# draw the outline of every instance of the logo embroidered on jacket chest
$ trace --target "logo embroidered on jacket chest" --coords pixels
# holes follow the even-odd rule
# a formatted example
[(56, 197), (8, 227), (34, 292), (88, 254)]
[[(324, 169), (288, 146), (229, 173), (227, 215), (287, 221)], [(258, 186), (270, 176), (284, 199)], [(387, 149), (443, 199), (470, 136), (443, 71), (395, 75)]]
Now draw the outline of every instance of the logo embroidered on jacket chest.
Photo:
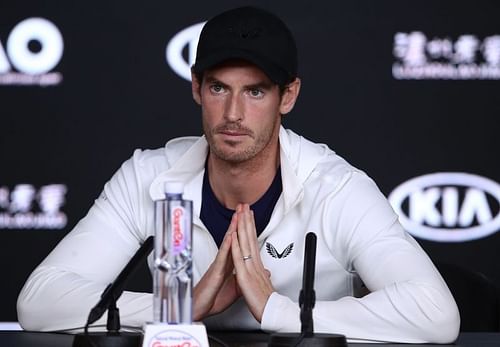
[(276, 249), (271, 243), (267, 242), (266, 243), (266, 249), (269, 254), (274, 258), (281, 259), (286, 257), (291, 253), (293, 249), (294, 243), (289, 244), (280, 254)]

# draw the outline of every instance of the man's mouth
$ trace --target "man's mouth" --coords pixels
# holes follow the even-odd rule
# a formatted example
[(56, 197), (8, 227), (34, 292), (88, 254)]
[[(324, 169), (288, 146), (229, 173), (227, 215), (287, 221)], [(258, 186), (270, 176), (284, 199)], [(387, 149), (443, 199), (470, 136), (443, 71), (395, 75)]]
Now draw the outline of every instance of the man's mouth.
[(216, 129), (216, 133), (231, 137), (251, 136), (252, 132), (248, 129), (242, 128), (233, 128), (225, 126), (226, 127), (223, 126)]
[(232, 136), (243, 136), (247, 135), (247, 133), (242, 131), (232, 130), (224, 130), (219, 133), (222, 133), (223, 135)]

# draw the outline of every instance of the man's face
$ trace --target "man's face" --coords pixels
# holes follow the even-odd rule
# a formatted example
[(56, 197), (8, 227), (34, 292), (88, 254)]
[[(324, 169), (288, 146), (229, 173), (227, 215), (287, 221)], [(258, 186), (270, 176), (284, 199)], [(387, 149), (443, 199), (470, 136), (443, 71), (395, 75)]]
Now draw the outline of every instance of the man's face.
[(258, 67), (242, 61), (238, 61), (225, 64), (204, 72), (203, 82), (192, 88), (196, 101), (202, 106), (202, 118), (204, 133), (209, 144), (211, 153), (222, 160), (233, 163), (240, 163), (255, 158), (265, 150), (272, 150), (277, 148), (282, 102), (279, 89)]

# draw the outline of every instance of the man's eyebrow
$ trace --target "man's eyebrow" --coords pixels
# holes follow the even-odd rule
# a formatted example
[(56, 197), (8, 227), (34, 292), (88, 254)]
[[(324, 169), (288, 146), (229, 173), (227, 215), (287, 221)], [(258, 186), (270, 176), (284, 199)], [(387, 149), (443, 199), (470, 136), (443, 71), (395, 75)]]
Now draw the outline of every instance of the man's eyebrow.
[(268, 90), (272, 89), (275, 84), (271, 82), (263, 81), (262, 82), (258, 82), (253, 84), (247, 85), (244, 87), (247, 89), (261, 89)]
[[(269, 90), (271, 89), (276, 85), (270, 81), (266, 81), (264, 80), (258, 82), (249, 84), (244, 86), (243, 87), (248, 90), (251, 89), (258, 89)], [(215, 84), (213, 83), (220, 85), (225, 88), (230, 88), (228, 87), (230, 86), (213, 76), (209, 75), (205, 77), (205, 81), (206, 83)]]
[(216, 83), (222, 85), (223, 87), (227, 87), (227, 85), (221, 81), (216, 78), (212, 76), (206, 76), (205, 81), (208, 83)]

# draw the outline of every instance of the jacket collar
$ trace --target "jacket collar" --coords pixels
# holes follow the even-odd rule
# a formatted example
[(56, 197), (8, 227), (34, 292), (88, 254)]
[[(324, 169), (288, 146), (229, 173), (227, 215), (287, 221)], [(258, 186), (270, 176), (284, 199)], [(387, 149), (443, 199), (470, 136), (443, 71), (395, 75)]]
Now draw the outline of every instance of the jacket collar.
[(165, 147), (165, 155), (167, 163), (170, 168), (159, 173), (153, 180), (149, 189), (150, 197), (154, 200), (159, 200), (164, 199), (164, 183), (168, 181), (177, 181), (184, 182), (184, 198), (193, 201), (193, 208), (197, 216), (201, 208), (201, 189), (203, 178), (205, 162), (208, 154), (208, 144), (204, 136), (200, 137), (184, 137), (175, 139), (168, 142)]
[[(185, 199), (193, 200), (194, 206), (194, 215), (198, 216), (201, 208), (201, 190), (206, 158), (208, 154), (208, 144), (204, 136), (196, 138), (180, 138), (169, 141), (165, 147), (165, 152), (170, 168), (157, 175), (151, 184), (149, 192), (152, 200), (164, 199), (163, 184), (169, 180), (177, 180), (185, 183), (185, 190), (184, 195)], [(280, 150), (280, 157), (283, 191), (283, 209), (281, 213), (285, 214), (303, 198), (303, 185), (320, 159), (325, 155), (325, 151), (318, 151), (318, 147), (290, 130), (285, 130), (281, 125), (279, 134)]]

